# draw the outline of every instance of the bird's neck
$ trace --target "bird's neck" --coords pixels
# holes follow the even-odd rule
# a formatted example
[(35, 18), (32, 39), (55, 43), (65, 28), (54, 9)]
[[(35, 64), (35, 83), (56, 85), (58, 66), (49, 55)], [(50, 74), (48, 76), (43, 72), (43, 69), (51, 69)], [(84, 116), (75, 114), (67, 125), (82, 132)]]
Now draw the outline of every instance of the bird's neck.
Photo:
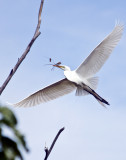
[(74, 71), (68, 70), (63, 72), (65, 73), (64, 74), (67, 79), (71, 81), (73, 81), (75, 75)]

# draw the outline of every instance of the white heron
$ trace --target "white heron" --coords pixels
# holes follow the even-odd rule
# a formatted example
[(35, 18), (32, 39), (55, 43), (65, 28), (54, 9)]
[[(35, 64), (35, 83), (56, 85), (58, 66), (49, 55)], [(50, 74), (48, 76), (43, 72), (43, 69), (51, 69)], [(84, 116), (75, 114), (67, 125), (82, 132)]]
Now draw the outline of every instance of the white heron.
[(65, 78), (59, 81), (40, 90), (32, 94), (26, 98), (19, 102), (12, 105), (22, 107), (20, 106), (28, 107), (38, 105), (38, 104), (52, 100), (67, 94), (75, 90), (76, 90), (76, 96), (80, 96), (90, 94), (94, 96), (98, 101), (101, 105), (105, 106), (104, 104), (110, 105), (109, 104), (109, 103), (95, 92), (98, 82), (98, 78), (93, 76), (101, 69), (101, 68), (106, 61), (117, 44), (121, 38), (124, 26), (120, 24), (117, 24), (111, 33), (97, 46), (85, 60), (76, 70), (71, 71), (70, 67), (63, 65), (52, 65), (63, 70), (64, 70), (64, 72)]

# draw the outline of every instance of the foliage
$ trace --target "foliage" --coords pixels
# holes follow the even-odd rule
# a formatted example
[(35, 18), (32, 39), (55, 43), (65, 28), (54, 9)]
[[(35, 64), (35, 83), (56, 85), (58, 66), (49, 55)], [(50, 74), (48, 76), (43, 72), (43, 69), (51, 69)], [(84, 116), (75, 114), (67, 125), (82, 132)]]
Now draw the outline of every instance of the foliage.
[[(0, 160), (15, 160), (17, 158), (22, 159), (20, 160), (24, 160), (23, 159), (20, 149), (21, 151), (21, 147), (25, 149), (25, 151), (29, 152), (28, 151), (28, 148), (27, 148), (24, 136), (18, 131), (20, 130), (17, 130), (17, 123), (18, 123), (16, 118), (14, 114), (10, 109), (6, 107), (1, 107), (0, 105)], [(13, 137), (9, 138), (11, 137), (6, 136), (4, 130), (5, 128), (9, 128), (9, 132), (10, 130), (11, 132), (13, 136)]]

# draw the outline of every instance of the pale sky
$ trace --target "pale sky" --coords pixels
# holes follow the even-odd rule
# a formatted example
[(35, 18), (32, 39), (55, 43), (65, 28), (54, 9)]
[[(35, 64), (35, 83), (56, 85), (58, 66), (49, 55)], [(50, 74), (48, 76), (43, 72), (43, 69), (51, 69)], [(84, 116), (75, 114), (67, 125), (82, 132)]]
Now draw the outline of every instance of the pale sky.
[[(124, 29), (123, 37), (115, 49), (107, 62), (97, 75), (99, 78), (99, 83), (97, 93), (107, 100), (110, 104), (107, 110), (100, 105), (91, 95), (82, 97), (76, 97), (74, 92), (70, 94), (50, 102), (42, 104), (38, 106), (30, 108), (17, 108), (9, 107), (13, 110), (17, 117), (19, 122), (18, 128), (24, 133), (30, 150), (29, 154), (23, 154), (26, 160), (43, 160), (45, 155), (44, 149), (45, 143), (49, 146), (60, 128), (65, 127), (65, 129), (60, 136), (49, 158), (51, 160), (122, 160), (126, 160), (126, 74), (126, 29)], [(117, 19), (126, 26), (126, 1), (112, 0), (95, 1), (91, 0), (86, 1), (80, 0), (65, 0), (61, 1), (57, 0), (49, 1), (45, 1), (42, 15), (41, 34), (32, 47), (30, 52), (2, 94), (1, 99), (4, 102), (9, 102), (14, 103), (19, 101), (34, 92), (63, 78), (64, 78), (63, 71), (58, 69), (51, 71), (51, 67), (46, 65), (49, 57), (53, 58), (56, 62), (60, 61), (64, 64), (70, 66), (72, 70), (80, 65), (80, 64), (87, 56), (113, 29)], [(0, 1), (0, 57), (1, 61), (0, 66), (0, 84), (2, 84), (19, 57), (20, 57), (33, 35), (37, 24), (37, 19), (40, 0), (33, 0), (7, 1)]]

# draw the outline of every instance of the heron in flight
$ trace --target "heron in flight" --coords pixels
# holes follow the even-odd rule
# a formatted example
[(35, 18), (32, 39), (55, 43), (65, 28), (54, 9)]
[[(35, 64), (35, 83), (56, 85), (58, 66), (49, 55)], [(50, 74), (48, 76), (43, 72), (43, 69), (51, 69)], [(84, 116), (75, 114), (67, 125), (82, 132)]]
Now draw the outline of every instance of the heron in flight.
[(26, 98), (19, 102), (12, 105), (22, 107), (20, 106), (29, 107), (34, 106), (39, 104), (45, 102), (56, 99), (57, 98), (72, 92), (72, 91), (76, 90), (75, 96), (82, 96), (90, 94), (95, 97), (98, 102), (102, 105), (104, 106), (109, 104), (107, 101), (97, 94), (95, 90), (96, 90), (98, 82), (98, 78), (94, 76), (101, 68), (106, 61), (121, 38), (124, 26), (120, 24), (117, 24), (111, 33), (98, 45), (82, 63), (76, 70), (71, 71), (70, 67), (64, 65), (54, 64), (53, 66), (61, 69), (65, 72), (64, 73), (65, 78), (40, 90), (32, 94)]

